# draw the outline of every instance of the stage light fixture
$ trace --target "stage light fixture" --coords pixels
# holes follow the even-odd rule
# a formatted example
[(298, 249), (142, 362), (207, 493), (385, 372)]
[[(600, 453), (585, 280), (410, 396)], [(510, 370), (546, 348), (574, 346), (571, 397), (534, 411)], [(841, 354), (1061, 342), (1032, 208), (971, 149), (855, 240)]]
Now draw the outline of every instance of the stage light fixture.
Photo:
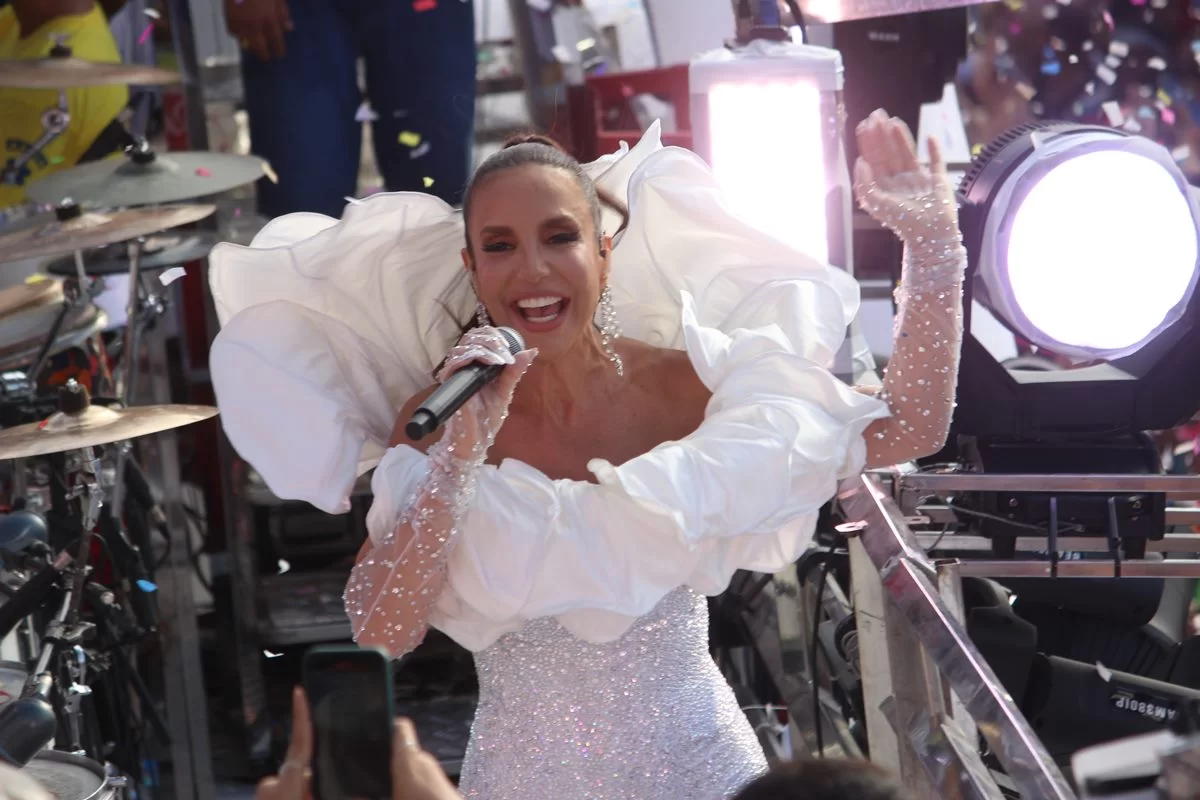
[[(1172, 427), (1191, 416), (1200, 404), (1200, 309), (1195, 289), (1200, 275), (1200, 213), (1195, 194), (1165, 147), (1121, 130), (1059, 122), (1040, 122), (1014, 128), (994, 141), (976, 158), (959, 187), (962, 226), (969, 257), (967, 320), (955, 427), (958, 434), (1011, 436), (1023, 439), (1091, 433), (1134, 433)], [(1006, 368), (972, 332), (971, 322), (983, 306), (1016, 336), (1059, 359), (1068, 368), (1046, 373)]]
[(1114, 358), (1133, 353), (1163, 328), (1178, 321), (1195, 287), (1197, 272), (1197, 236), (1193, 205), (1182, 176), (1164, 149), (1147, 140), (1106, 129), (1049, 134), (1040, 144), (1037, 131), (1031, 137), (1033, 148), (1017, 163), (994, 196), (980, 242), (977, 275), (991, 307), (1019, 333), (1034, 344), (1078, 359)]
[[(964, 333), (952, 443), (935, 461), (955, 461), (986, 475), (1130, 475), (1128, 489), (1108, 494), (1079, 490), (1046, 491), (1033, 481), (1025, 488), (958, 493), (951, 502), (960, 523), (991, 539), (994, 557), (1013, 558), (1018, 536), (1044, 530), (1050, 574), (1062, 558), (1109, 560), (1117, 577), (1124, 559), (1146, 559), (1146, 541), (1161, 539), (1166, 531), (1166, 496), (1136, 477), (1161, 472), (1161, 461), (1149, 431), (1169, 429), (1192, 417), (1200, 403), (1200, 204), (1166, 148), (1121, 130), (1060, 122), (1039, 122), (1013, 128), (988, 145), (973, 162), (959, 187), (960, 222), (968, 255)], [(1183, 627), (1192, 586), (1116, 577), (1112, 579), (999, 579), (1021, 597), (1011, 611), (1036, 627), (1040, 667), (1023, 675), (1023, 709), (1037, 720), (1045, 745), (1060, 758), (1081, 745), (1163, 724), (1165, 719), (1144, 717), (1143, 708), (1173, 710), (1192, 695), (1179, 687), (1200, 685), (1199, 640), (1187, 639)], [(1055, 536), (1100, 537), (1108, 544), (1108, 554), (1060, 554)], [(1019, 349), (1054, 362), (1058, 370), (1027, 370), (1010, 354)], [(997, 636), (997, 620), (976, 620), (971, 635), (984, 641)], [(1099, 676), (1106, 670), (1128, 686), (1119, 693)], [(992, 338), (998, 329), (1008, 342)]]
[(709, 162), (733, 212), (772, 235), (817, 258), (847, 269), (851, 265), (850, 240), (851, 188), (842, 135), (844, 112), (842, 105), (843, 73), (841, 57), (837, 51), (788, 41), (753, 40), (741, 47), (710, 52), (692, 61), (689, 70), (694, 150)]

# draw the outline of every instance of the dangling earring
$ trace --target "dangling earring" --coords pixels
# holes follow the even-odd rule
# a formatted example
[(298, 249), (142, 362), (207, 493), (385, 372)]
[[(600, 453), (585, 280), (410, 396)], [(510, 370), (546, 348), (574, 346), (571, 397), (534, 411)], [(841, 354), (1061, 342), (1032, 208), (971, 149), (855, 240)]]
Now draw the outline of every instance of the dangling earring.
[(486, 307), (482, 301), (477, 301), (477, 303), (475, 315), (477, 327), (489, 327), (492, 323)]
[(621, 330), (617, 320), (613, 303), (611, 289), (606, 286), (602, 292), (598, 306), (599, 328), (603, 348), (608, 358), (615, 366), (618, 376), (623, 377), (624, 373), (622, 358), (616, 350), (615, 342), (621, 335)]

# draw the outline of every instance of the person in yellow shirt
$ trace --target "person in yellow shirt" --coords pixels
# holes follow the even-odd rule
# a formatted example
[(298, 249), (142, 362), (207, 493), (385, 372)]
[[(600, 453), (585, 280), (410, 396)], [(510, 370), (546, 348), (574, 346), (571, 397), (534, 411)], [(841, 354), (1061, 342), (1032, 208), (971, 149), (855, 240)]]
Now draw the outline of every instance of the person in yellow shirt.
[[(91, 0), (11, 0), (10, 5), (0, 9), (0, 60), (31, 60), (48, 56), (57, 43), (67, 46), (75, 57), (98, 62), (120, 62), (120, 55), (102, 8)], [(65, 87), (69, 122), (67, 129), (45, 147), (7, 182), (0, 181), (0, 210), (24, 202), (25, 186), (47, 174), (110, 154), (128, 144), (128, 137), (116, 119), (128, 102), (128, 89), (123, 84), (84, 88)], [(0, 164), (10, 165), (44, 134), (42, 114), (58, 106), (59, 94), (57, 90), (0, 89)]]

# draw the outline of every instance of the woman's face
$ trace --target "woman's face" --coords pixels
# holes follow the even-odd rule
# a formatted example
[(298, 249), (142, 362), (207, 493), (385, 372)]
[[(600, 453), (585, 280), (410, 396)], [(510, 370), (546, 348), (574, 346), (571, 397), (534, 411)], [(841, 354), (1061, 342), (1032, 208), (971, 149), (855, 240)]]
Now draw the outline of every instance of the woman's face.
[(543, 358), (564, 354), (590, 329), (601, 292), (607, 281), (609, 242), (601, 244), (588, 201), (573, 176), (559, 168), (535, 165), (509, 168), (485, 177), (473, 190), (468, 225), (474, 259), (464, 249), (463, 256), (480, 300), (485, 304), (494, 325), (511, 327), (521, 333), (528, 347), (538, 348)]

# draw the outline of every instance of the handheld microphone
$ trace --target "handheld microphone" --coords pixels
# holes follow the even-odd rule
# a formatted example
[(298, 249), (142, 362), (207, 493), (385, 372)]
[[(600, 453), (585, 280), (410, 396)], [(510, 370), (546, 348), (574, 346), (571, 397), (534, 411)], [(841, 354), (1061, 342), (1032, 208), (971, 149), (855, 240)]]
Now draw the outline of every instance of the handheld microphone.
[(52, 562), (45, 565), (10, 596), (8, 600), (0, 607), (0, 640), (7, 636), (21, 620), (33, 613), (40, 607), (61, 573), (72, 560), (67, 552), (63, 551)]
[[(417, 441), (433, 432), (444, 423), (469, 399), (503, 371), (504, 365), (470, 363), (452, 374), (419, 406), (406, 426), (405, 432), (410, 440)], [(509, 352), (514, 356), (526, 348), (521, 335), (511, 328), (502, 327), (497, 329), (508, 345)]]

